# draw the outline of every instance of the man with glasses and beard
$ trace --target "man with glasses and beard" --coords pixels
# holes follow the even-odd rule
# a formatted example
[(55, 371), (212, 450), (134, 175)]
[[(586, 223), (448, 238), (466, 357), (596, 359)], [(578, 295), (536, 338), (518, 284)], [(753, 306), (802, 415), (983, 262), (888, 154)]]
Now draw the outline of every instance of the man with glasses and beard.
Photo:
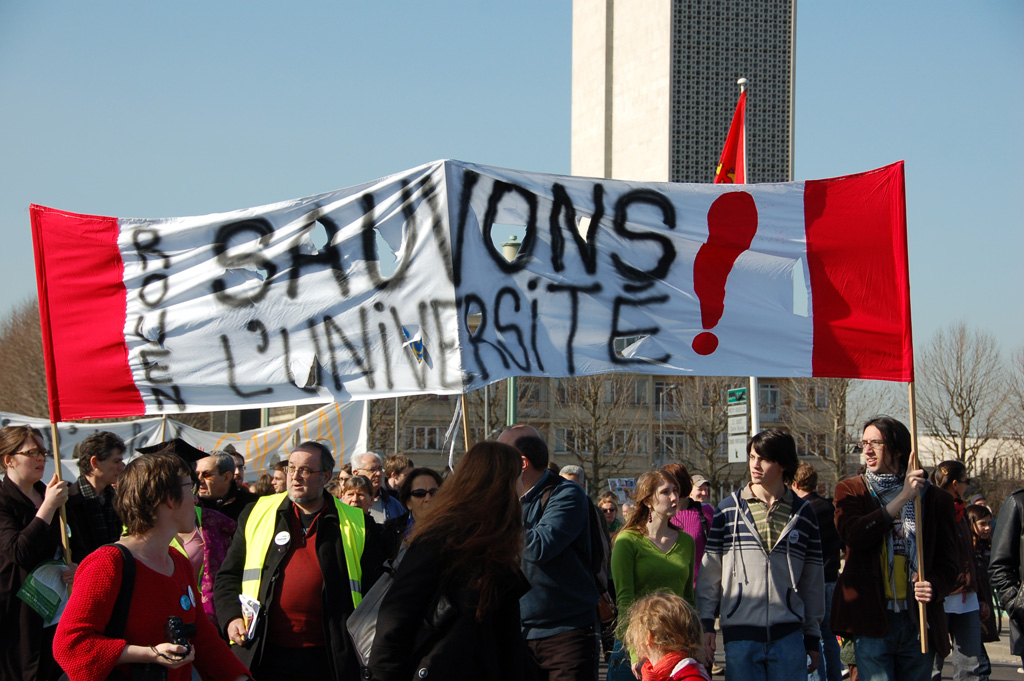
[[(289, 454), (287, 469), (287, 492), (262, 497), (242, 512), (236, 533), (215, 584), (215, 596), (218, 618), (237, 655), (262, 680), (348, 679), (358, 677), (358, 667), (346, 629), (346, 620), (376, 578), (383, 560), (373, 523), (366, 523), (363, 511), (344, 504), (324, 491), (336, 462), (328, 449), (319, 442), (306, 441)], [(254, 626), (243, 614), (239, 595), (260, 603)]]

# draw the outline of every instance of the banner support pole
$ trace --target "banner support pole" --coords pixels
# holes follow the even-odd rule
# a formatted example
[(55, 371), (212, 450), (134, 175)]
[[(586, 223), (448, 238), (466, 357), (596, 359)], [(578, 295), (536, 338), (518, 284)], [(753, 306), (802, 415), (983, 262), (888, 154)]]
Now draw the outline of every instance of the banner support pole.
[[(911, 443), (911, 457), (908, 463), (908, 470), (916, 470), (921, 468), (918, 452), (916, 401), (916, 393), (915, 384), (912, 380), (908, 385), (909, 410)], [(926, 581), (924, 567), (924, 549), (922, 539), (922, 529), (923, 525), (922, 508), (923, 491), (914, 498), (916, 544), (916, 557), (918, 569), (918, 581)], [(922, 655), (929, 652), (927, 633), (927, 623), (926, 604), (918, 601), (919, 619), (919, 632)]]
[(467, 404), (466, 394), (462, 393), (460, 396), (461, 407), (462, 411), (462, 425), (465, 451), (469, 452), (470, 446)]
[[(72, 561), (68, 535), (68, 530), (66, 510), (65, 505), (61, 505), (58, 511), (59, 515), (60, 535), (63, 552), (66, 564), (70, 565)], [(55, 474), (59, 482), (63, 480), (63, 476), (59, 450), (60, 446), (59, 434), (57, 423), (51, 421), (51, 437), (53, 444), (54, 466)]]

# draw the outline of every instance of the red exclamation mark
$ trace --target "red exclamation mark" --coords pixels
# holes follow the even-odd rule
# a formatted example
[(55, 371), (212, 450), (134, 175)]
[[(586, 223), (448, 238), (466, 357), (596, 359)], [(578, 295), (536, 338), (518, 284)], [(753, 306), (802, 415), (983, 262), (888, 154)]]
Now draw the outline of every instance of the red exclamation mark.
[(691, 345), (695, 352), (705, 356), (714, 353), (720, 343), (717, 336), (709, 330), (717, 325), (723, 315), (726, 282), (737, 258), (750, 247), (757, 229), (758, 216), (754, 199), (749, 193), (740, 191), (722, 194), (713, 203), (708, 212), (708, 240), (699, 250), (694, 263), (694, 290), (700, 304), (702, 327), (707, 330), (696, 336)]

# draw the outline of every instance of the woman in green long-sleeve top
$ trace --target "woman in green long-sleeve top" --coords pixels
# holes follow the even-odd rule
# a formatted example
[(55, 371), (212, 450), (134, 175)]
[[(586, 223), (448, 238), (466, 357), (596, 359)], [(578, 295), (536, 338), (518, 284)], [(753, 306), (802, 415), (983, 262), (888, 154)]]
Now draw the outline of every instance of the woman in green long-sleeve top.
[[(634, 510), (615, 540), (611, 558), (611, 571), (616, 593), (620, 622), (626, 621), (626, 613), (634, 601), (646, 594), (659, 590), (669, 591), (685, 599), (692, 605), (694, 601), (693, 580), (695, 544), (691, 536), (673, 527), (669, 521), (677, 512), (679, 500), (678, 484), (675, 478), (662, 471), (651, 471), (640, 477), (636, 486)], [(625, 653), (619, 644), (610, 664), (609, 679), (632, 678), (630, 666), (625, 660)], [(638, 670), (643, 661), (633, 659), (632, 666)]]

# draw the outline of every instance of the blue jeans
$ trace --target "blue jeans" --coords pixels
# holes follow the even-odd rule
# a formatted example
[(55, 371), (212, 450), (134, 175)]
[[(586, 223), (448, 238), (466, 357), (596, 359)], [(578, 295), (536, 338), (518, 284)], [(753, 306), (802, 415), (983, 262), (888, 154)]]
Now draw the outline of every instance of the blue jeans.
[(612, 653), (607, 668), (606, 681), (637, 681), (632, 671), (630, 657), (626, 648), (622, 641), (616, 639)]
[(930, 681), (932, 671), (933, 653), (921, 654), (917, 628), (907, 611), (898, 613), (887, 611), (889, 629), (884, 637), (857, 636), (854, 640), (854, 648), (859, 678), (863, 681)]
[(825, 598), (825, 613), (820, 626), (823, 652), (819, 666), (819, 675), (827, 681), (842, 681), (842, 664), (840, 660), (840, 647), (835, 635), (830, 628), (830, 618), (831, 604), (836, 584), (826, 582), (824, 594)]
[(802, 632), (798, 631), (784, 637), (780, 640), (766, 643), (740, 640), (727, 642), (724, 647), (726, 660), (725, 681), (774, 681), (784, 679), (807, 679), (807, 656)]
[[(947, 622), (952, 643), (952, 663), (954, 672), (952, 677), (954, 681), (988, 681), (991, 670), (990, 662), (981, 641), (980, 617), (978, 611), (964, 613), (946, 613)], [(944, 660), (935, 655), (933, 678), (941, 674)]]

